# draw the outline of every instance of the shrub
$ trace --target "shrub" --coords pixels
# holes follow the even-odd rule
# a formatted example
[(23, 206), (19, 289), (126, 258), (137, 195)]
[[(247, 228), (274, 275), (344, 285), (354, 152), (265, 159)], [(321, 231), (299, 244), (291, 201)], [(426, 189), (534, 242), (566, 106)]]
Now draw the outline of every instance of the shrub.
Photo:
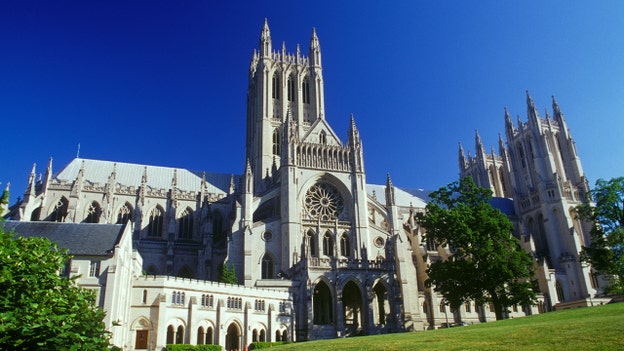
[(288, 341), (279, 341), (275, 342), (254, 342), (250, 344), (249, 349), (250, 350), (263, 349), (268, 348), (272, 348), (270, 347), (286, 344), (291, 342)]
[(178, 344), (167, 344), (166, 347), (166, 351), (222, 351), (222, 347), (219, 345), (210, 344), (200, 345)]

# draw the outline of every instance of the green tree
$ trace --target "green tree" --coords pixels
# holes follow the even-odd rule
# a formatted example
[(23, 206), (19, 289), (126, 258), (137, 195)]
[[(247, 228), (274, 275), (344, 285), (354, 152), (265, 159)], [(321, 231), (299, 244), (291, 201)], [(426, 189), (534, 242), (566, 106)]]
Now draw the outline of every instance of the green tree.
[(432, 263), (427, 269), (428, 278), (425, 284), (441, 294), (453, 309), (458, 309), (465, 301), (474, 300), (482, 304), (488, 302), (493, 304), (497, 320), (503, 319), (506, 307), (516, 304), (533, 304), (536, 298), (535, 291), (537, 286), (533, 278), (533, 260), (529, 253), (521, 248), (517, 239), (512, 236), (513, 225), (505, 215), (490, 205), (492, 194), (489, 189), (477, 187), (469, 176), (446, 186), (430, 194), (431, 201), (427, 205), (424, 213), (417, 214), (417, 221), (425, 230), (426, 239), (438, 245), (450, 247), (451, 254), (447, 259)]
[(221, 282), (232, 284), (238, 284), (238, 280), (236, 275), (235, 268), (233, 264), (231, 266), (226, 262), (224, 262), (222, 269), (220, 273), (219, 280)]
[(577, 212), (580, 218), (591, 222), (591, 243), (589, 247), (583, 247), (581, 254), (581, 260), (590, 264), (608, 281), (609, 285), (606, 292), (624, 294), (624, 176), (610, 180), (598, 179), (591, 193), (595, 206), (588, 202), (577, 207)]
[(60, 250), (56, 244), (52, 243), (46, 238), (33, 237), (27, 238), (15, 236), (12, 232), (6, 232), (0, 224), (0, 349), (5, 350), (106, 350), (109, 344), (110, 334), (106, 331), (103, 320), (105, 313), (102, 309), (95, 306), (95, 296), (93, 292), (76, 286), (75, 278), (64, 278), (59, 276), (59, 271), (70, 258), (66, 250)]

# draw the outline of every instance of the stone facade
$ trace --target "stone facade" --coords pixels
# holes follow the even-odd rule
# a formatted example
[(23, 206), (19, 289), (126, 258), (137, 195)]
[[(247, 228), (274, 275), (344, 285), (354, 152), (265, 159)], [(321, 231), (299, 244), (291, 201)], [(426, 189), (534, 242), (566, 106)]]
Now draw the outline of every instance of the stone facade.
[[(12, 207), (11, 217), (20, 221), (88, 222), (128, 224), (132, 247), (140, 253), (142, 272), (135, 274), (129, 286), (117, 289), (130, 289), (129, 312), (117, 341), (127, 349), (158, 349), (167, 343), (218, 343), (229, 349), (240, 348), (253, 340), (303, 340), (431, 329), (454, 323), (479, 323), (495, 319), (493, 308), (470, 303), (452, 312), (439, 295), (425, 285), (427, 264), (450, 256), (449, 248), (429, 246), (414, 219), (415, 212), (425, 210), (427, 191), (396, 188), (389, 175), (385, 185), (367, 184), (362, 143), (353, 115), (344, 143), (325, 120), (321, 50), (317, 33), (313, 29), (307, 57), (302, 54), (298, 45), (295, 53), (273, 49), (269, 25), (265, 22), (251, 61), (247, 97), (246, 163), (241, 176), (77, 158), (57, 173), (53, 173), (51, 159), (44, 176), (37, 179), (34, 166), (23, 199)], [(556, 105), (555, 118), (541, 119), (529, 108), (529, 122), (513, 127), (507, 115), (507, 144), (500, 138), (500, 155), (486, 154), (477, 135), (477, 155), (466, 157), (460, 145), (460, 175), (471, 175), (479, 185), (491, 188), (495, 195), (494, 204), (510, 217), (516, 226), (515, 234), (536, 257), (541, 289), (539, 306), (509, 306), (509, 316), (514, 317), (546, 311), (561, 303), (583, 304), (586, 297), (600, 293), (599, 282), (592, 286), (591, 269), (578, 264), (579, 246), (588, 241), (586, 225), (575, 222), (570, 210), (589, 190), (562, 115)], [(240, 286), (215, 283), (224, 264), (234, 267)], [(117, 293), (107, 284), (106, 297)], [(534, 162), (526, 171), (527, 154)]]

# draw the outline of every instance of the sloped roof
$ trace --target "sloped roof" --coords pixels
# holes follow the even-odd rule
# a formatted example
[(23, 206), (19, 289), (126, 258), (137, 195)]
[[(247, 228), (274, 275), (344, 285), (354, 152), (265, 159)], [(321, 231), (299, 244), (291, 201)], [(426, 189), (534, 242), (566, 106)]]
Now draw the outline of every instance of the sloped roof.
[(25, 237), (46, 237), (51, 241), (57, 243), (59, 247), (68, 249), (70, 254), (77, 255), (112, 256), (113, 251), (115, 246), (119, 241), (123, 232), (124, 225), (118, 224), (99, 224), (47, 222), (41, 221), (33, 222), (7, 221), (3, 224), (6, 231), (13, 230), (18, 236)]
[[(399, 206), (409, 207), (410, 205), (416, 208), (424, 208), (429, 200), (428, 194), (431, 192), (422, 189), (416, 190), (412, 190), (404, 189), (394, 186), (396, 203)], [(367, 184), (367, 193), (372, 196), (374, 191), (374, 195), (380, 203), (385, 204), (385, 185)]]
[[(84, 162), (84, 179), (92, 183), (105, 184), (116, 167), (116, 182), (124, 186), (131, 186), (140, 187), (145, 168), (147, 169), (147, 183), (149, 187), (156, 189), (170, 189), (172, 184), (173, 175), (175, 169), (177, 180), (177, 189), (184, 191), (199, 191), (201, 187), (202, 175), (203, 172), (197, 171), (192, 171), (182, 168), (176, 168), (97, 160), (76, 158), (53, 176), (58, 180), (71, 182), (75, 180)], [(206, 179), (208, 187), (208, 192), (216, 194), (227, 194), (229, 188), (232, 175), (222, 173), (206, 172)], [(239, 177), (235, 176), (235, 183)]]

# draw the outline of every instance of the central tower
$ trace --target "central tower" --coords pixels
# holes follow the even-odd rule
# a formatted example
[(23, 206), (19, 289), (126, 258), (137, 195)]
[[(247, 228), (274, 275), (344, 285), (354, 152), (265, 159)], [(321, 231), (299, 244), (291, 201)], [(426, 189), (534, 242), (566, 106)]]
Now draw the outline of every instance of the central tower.
[(273, 51), (271, 36), (267, 20), (265, 19), (260, 39), (259, 49), (254, 51), (250, 68), (247, 101), (247, 123), (246, 158), (250, 163), (256, 189), (262, 188), (260, 182), (267, 173), (271, 175), (274, 165), (280, 165), (281, 151), (281, 141), (284, 131), (284, 125), (287, 119), (291, 119), (296, 128), (297, 136), (301, 138), (317, 120), (324, 120), (324, 95), (320, 45), (315, 29), (313, 29), (309, 49), (309, 57), (303, 56), (298, 45), (294, 54), (287, 52), (284, 42), (280, 50)]

